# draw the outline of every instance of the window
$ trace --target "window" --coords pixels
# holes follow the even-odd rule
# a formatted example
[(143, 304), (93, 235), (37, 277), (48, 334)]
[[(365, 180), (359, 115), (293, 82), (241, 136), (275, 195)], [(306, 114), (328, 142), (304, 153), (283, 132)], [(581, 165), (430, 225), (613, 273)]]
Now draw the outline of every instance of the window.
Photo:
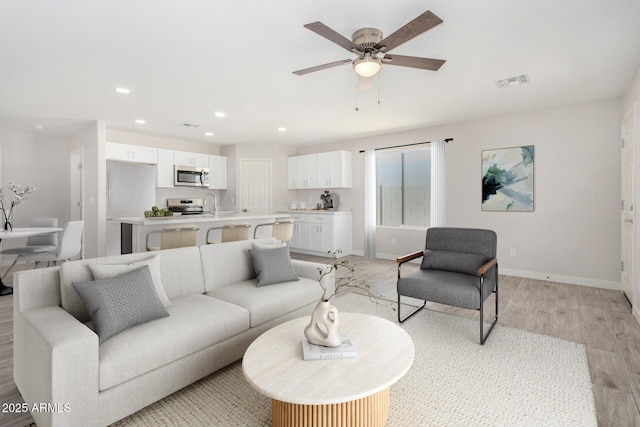
[(381, 152), (376, 154), (377, 180), (377, 225), (386, 226), (417, 226), (426, 227), (430, 225), (431, 183), (431, 150), (427, 148), (421, 150)]

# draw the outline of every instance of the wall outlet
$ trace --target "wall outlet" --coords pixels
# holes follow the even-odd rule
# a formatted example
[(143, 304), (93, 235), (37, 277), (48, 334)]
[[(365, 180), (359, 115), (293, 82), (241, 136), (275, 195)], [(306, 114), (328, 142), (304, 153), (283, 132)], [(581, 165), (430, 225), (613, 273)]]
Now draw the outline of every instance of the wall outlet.
[(510, 256), (515, 257), (516, 255), (516, 250), (515, 248), (511, 248), (510, 251)]
[(394, 247), (396, 244), (396, 238), (392, 238), (391, 241), (391, 243)]

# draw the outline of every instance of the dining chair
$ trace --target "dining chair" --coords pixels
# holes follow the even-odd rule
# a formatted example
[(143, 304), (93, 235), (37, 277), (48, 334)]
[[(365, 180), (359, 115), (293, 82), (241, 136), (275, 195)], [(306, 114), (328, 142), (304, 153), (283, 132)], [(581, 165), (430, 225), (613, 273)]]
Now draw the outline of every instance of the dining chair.
[(213, 244), (219, 242), (211, 241), (210, 234), (218, 230), (221, 230), (221, 239), (219, 243), (229, 242), (243, 240), (248, 240), (251, 226), (250, 224), (242, 223), (236, 224), (226, 224), (222, 226), (210, 228), (207, 230), (207, 234), (206, 239), (207, 244)]
[[(17, 255), (53, 251), (57, 249), (58, 245), (58, 232), (53, 233), (28, 237), (26, 241), (26, 245), (21, 247), (11, 248), (0, 251), (0, 255)], [(58, 218), (34, 218), (31, 223), (31, 228), (42, 227), (58, 227)], [(3, 281), (5, 278), (18, 261), (17, 256), (6, 271), (2, 276)]]
[(293, 235), (294, 225), (295, 219), (291, 218), (282, 218), (274, 220), (275, 222), (256, 225), (254, 229), (254, 233), (253, 238), (257, 238), (257, 232), (260, 227), (272, 226), (272, 236), (282, 242), (287, 242), (291, 239)]
[[(155, 230), (148, 233), (146, 237), (146, 247), (147, 251), (153, 251), (191, 246), (195, 246), (196, 242), (197, 232), (200, 228), (193, 226), (181, 226), (179, 227), (171, 227), (160, 230)], [(156, 234), (160, 234), (160, 242), (159, 246), (154, 246), (150, 245), (150, 237)]]
[(47, 267), (52, 264), (56, 265), (58, 261), (67, 261), (81, 254), (82, 248), (82, 239), (84, 224), (84, 220), (70, 221), (66, 223), (61, 233), (60, 242), (57, 248), (49, 251), (20, 254), (16, 259), (17, 262), (35, 262), (34, 269), (38, 266), (40, 262), (47, 262)]

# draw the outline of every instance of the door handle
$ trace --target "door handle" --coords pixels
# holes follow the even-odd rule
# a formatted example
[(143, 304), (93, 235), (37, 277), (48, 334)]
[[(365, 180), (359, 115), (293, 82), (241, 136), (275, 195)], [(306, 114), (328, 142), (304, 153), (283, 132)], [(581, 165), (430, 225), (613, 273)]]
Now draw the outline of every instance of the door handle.
[(633, 219), (624, 219), (624, 222), (627, 223), (632, 223), (634, 222)]

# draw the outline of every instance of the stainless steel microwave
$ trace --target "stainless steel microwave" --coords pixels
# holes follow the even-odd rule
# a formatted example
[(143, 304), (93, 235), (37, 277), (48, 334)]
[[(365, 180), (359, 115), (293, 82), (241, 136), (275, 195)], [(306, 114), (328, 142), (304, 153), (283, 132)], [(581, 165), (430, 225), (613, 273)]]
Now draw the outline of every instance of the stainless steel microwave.
[(174, 182), (174, 186), (188, 186), (209, 187), (209, 168), (175, 165)]

